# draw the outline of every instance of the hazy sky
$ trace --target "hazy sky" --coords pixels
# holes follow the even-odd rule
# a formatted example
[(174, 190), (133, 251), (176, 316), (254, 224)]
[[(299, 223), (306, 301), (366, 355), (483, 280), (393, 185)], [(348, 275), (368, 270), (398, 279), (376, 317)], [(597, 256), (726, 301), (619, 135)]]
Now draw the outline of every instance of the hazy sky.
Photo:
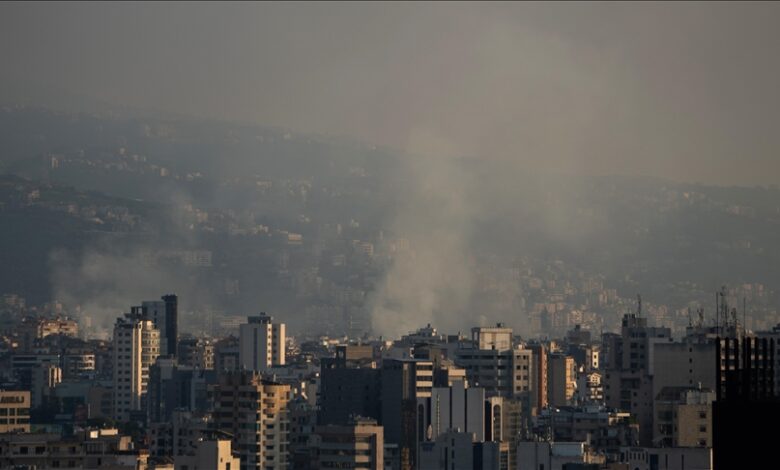
[(418, 152), (510, 159), (527, 168), (572, 172), (648, 174), (690, 181), (729, 183), (780, 183), (780, 3), (463, 4), (334, 4), (38, 3), (24, 4), (0, 3), (0, 83), (40, 83), (119, 104), (288, 127), (296, 130), (343, 135)]

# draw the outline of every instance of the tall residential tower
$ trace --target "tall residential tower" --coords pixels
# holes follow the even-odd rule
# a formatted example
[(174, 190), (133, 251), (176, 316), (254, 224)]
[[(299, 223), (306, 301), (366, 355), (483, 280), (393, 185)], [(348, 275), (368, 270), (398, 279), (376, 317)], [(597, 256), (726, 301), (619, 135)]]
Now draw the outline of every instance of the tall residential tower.
[(285, 323), (274, 324), (271, 316), (262, 313), (258, 316), (250, 316), (247, 323), (240, 325), (239, 334), (239, 360), (241, 368), (251, 371), (263, 371), (273, 366), (285, 364)]

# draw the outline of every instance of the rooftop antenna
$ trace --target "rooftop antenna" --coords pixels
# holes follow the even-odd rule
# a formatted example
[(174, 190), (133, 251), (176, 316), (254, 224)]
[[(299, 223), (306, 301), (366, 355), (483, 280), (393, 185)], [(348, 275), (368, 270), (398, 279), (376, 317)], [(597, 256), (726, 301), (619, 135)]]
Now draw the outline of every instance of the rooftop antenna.
[(698, 310), (698, 317), (699, 327), (705, 326), (704, 325), (704, 309), (701, 307), (699, 307)]
[(689, 325), (687, 326), (692, 327), (693, 327), (693, 323), (691, 309), (692, 308), (688, 307), (687, 312), (688, 313)]
[(719, 314), (720, 310), (719, 301), (719, 296), (717, 290), (715, 293), (716, 306), (715, 313), (715, 323), (716, 333), (720, 335), (719, 326)]
[(729, 305), (726, 286), (722, 285), (721, 294), (722, 299), (721, 304), (723, 312), (724, 323), (726, 330), (726, 334), (728, 334), (728, 329), (730, 325), (729, 320)]
[(638, 307), (637, 308), (637, 317), (641, 317), (642, 305), (641, 295), (639, 294), (637, 294)]

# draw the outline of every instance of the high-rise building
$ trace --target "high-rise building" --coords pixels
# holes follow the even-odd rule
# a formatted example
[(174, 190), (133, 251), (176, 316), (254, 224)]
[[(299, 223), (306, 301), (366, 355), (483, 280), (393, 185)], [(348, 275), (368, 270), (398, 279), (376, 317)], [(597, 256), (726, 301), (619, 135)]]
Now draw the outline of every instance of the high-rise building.
[(672, 343), (670, 328), (652, 327), (647, 326), (647, 318), (632, 314), (625, 314), (622, 320), (621, 335), (607, 334), (603, 336), (604, 368), (604, 398), (607, 406), (629, 412), (636, 416), (640, 426), (640, 444), (651, 445), (653, 434), (653, 401), (655, 397), (653, 393), (653, 352), (657, 344)]
[(700, 338), (693, 336), (686, 336), (681, 342), (665, 342), (653, 344), (652, 359), (648, 373), (653, 376), (653, 396), (656, 397), (665, 387), (701, 387), (714, 390), (716, 379), (716, 363), (713, 359), (716, 349), (715, 340)]
[(716, 344), (717, 375), (716, 400), (713, 404), (713, 470), (723, 470), (737, 468), (767, 468), (767, 463), (777, 459), (774, 454), (776, 442), (774, 433), (768, 431), (764, 423), (771, 425), (780, 421), (780, 398), (774, 394), (774, 386), (776, 345), (772, 338), (734, 337), (730, 338), (718, 338)]
[(208, 388), (216, 383), (216, 373), (198, 368), (178, 365), (176, 359), (160, 357), (150, 368), (149, 382), (147, 395), (148, 399), (147, 414), (149, 423), (169, 422), (174, 411), (206, 411), (209, 407)]
[(634, 423), (630, 413), (607, 409), (603, 406), (590, 405), (582, 407), (571, 407), (555, 408), (549, 407), (541, 411), (538, 416), (534, 417), (530, 434), (537, 438), (545, 439), (554, 442), (588, 442), (595, 447), (612, 449), (622, 446), (633, 446), (638, 444), (638, 425)]
[(46, 364), (38, 368), (34, 369), (32, 375), (31, 398), (32, 408), (37, 408), (44, 405), (46, 399), (51, 396), (52, 392), (57, 385), (62, 382), (62, 369), (54, 364)]
[(668, 447), (712, 447), (712, 403), (714, 399), (714, 392), (708, 389), (681, 387), (664, 387), (655, 400), (655, 415), (653, 443), (657, 446)]
[(31, 396), (30, 391), (10, 391), (0, 390), (0, 433), (23, 432), (30, 432), (30, 418)]
[(159, 355), (159, 348), (160, 340), (159, 331), (155, 329), (151, 320), (145, 319), (140, 307), (132, 307), (131, 313), (117, 319), (113, 334), (114, 416), (120, 420), (130, 420), (130, 412), (142, 410), (149, 378), (149, 369)]
[(178, 341), (178, 351), (177, 360), (179, 364), (205, 370), (213, 370), (215, 366), (215, 350), (214, 345), (211, 340), (203, 338), (185, 338)]
[(345, 468), (369, 470), (384, 470), (384, 447), (383, 428), (373, 420), (363, 419), (356, 419), (349, 425), (333, 425), (317, 426), (313, 437), (312, 444), (314, 455), (312, 468)]
[[(482, 344), (490, 347), (490, 349), (480, 349), (466, 345), (456, 351), (455, 364), (466, 369), (466, 376), (470, 385), (484, 388), (487, 396), (501, 396), (509, 398), (530, 395), (532, 390), (532, 350), (521, 347), (512, 348), (511, 342), (508, 349), (492, 349), (498, 345), (507, 346), (506, 341), (493, 339), (489, 341), (480, 340), (475, 344)], [(499, 333), (505, 336), (505, 331)]]
[(144, 301), (141, 306), (148, 319), (152, 320), (155, 327), (160, 333), (160, 355), (172, 356), (176, 356), (177, 352), (178, 332), (178, 299), (176, 295), (170, 294), (162, 297), (160, 301)]
[(420, 441), (429, 441), (434, 440), (441, 434), (451, 429), (459, 429), (464, 432), (471, 433), (476, 441), (485, 441), (485, 390), (478, 387), (469, 387), (465, 381), (457, 381), (448, 387), (433, 387), (430, 397), (418, 398), (417, 402), (418, 416), (418, 427), (422, 428), (422, 435), (418, 436)]
[(549, 348), (544, 344), (537, 343), (528, 346), (532, 353), (531, 378), (532, 386), (532, 393), (530, 399), (530, 405), (534, 414), (548, 406), (548, 364), (547, 366)]
[(290, 426), (289, 441), (289, 460), (291, 468), (306, 470), (311, 466), (312, 458), (310, 445), (313, 434), (318, 423), (322, 424), (318, 419), (316, 409), (316, 400), (314, 404), (300, 393), (292, 399), (288, 405)]
[(241, 368), (252, 371), (263, 371), (273, 366), (285, 364), (285, 323), (273, 323), (273, 318), (262, 312), (259, 316), (248, 316), (248, 322), (239, 326), (239, 360)]
[(76, 349), (68, 349), (62, 358), (63, 368), (63, 379), (74, 379), (95, 374), (96, 364), (96, 356), (94, 352), (88, 349), (74, 348)]
[(214, 343), (214, 368), (217, 372), (240, 370), (239, 351), (239, 339), (234, 336), (230, 336), (217, 341)]
[(379, 419), (381, 407), (381, 384), (380, 379), (381, 371), (376, 368), (373, 361), (360, 362), (341, 360), (337, 358), (325, 358), (321, 359), (320, 403), (317, 421), (321, 424), (333, 424), (344, 425), (348, 424), (352, 416), (358, 416)]
[(575, 401), (579, 404), (596, 404), (603, 403), (603, 395), (602, 374), (594, 371), (589, 372), (579, 369), (577, 376), (577, 384), (575, 396)]
[(548, 401), (551, 407), (562, 407), (571, 404), (576, 388), (576, 366), (573, 357), (558, 353), (549, 355), (548, 361)]
[(427, 469), (470, 470), (474, 468), (482, 468), (482, 466), (474, 467), (474, 437), (471, 433), (450, 429), (438, 436), (434, 440), (423, 442), (420, 447), (420, 463), (419, 468)]
[(217, 429), (233, 435), (233, 444), (241, 459), (241, 470), (286, 470), (289, 466), (288, 451), (290, 426), (287, 405), (291, 398), (291, 386), (266, 380), (254, 371), (238, 371), (223, 373), (215, 390), (215, 418)]
[(433, 382), (433, 361), (410, 359), (385, 359), (382, 364), (381, 377), (382, 390), (381, 395), (381, 412), (386, 442), (398, 445), (402, 470), (411, 470), (416, 468), (418, 443), (423, 432), (418, 426), (418, 416), (422, 410), (418, 410), (418, 398), (431, 398)]
[(504, 351), (512, 348), (513, 332), (511, 328), (505, 327), (503, 323), (499, 323), (494, 327), (478, 327), (472, 328), (472, 340), (478, 349), (485, 350), (495, 350)]
[(149, 441), (149, 449), (150, 457), (157, 459), (167, 458), (183, 455), (195, 448), (197, 440), (201, 439), (208, 430), (210, 424), (207, 415), (201, 416), (195, 415), (191, 412), (182, 410), (174, 410), (166, 421), (160, 421), (150, 420), (147, 429), (147, 434)]
[[(756, 332), (756, 336), (759, 338), (773, 339), (775, 345), (780, 344), (780, 323), (768, 331), (760, 331)], [(780, 397), (780, 354), (775, 354), (775, 363), (773, 369), (775, 375), (773, 379), (774, 385), (774, 395)]]
[(499, 397), (491, 397), (486, 400), (485, 435), (485, 440), (500, 443), (499, 453), (500, 468), (516, 469), (516, 447), (523, 432), (523, 404), (522, 400)]

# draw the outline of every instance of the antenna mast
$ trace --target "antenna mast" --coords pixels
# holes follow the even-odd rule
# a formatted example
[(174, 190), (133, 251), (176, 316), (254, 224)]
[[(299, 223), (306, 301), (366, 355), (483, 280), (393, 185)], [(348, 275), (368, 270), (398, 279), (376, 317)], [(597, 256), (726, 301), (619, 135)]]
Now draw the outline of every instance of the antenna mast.
[(720, 335), (719, 324), (719, 317), (720, 313), (719, 300), (718, 292), (716, 290), (715, 295), (716, 304), (715, 315), (715, 324), (716, 332), (719, 336)]
[(724, 331), (727, 335), (728, 333), (729, 322), (728, 317), (728, 305), (726, 297), (726, 287), (727, 286), (723, 285), (720, 292), (720, 298), (721, 312), (718, 314), (723, 316), (723, 324)]

